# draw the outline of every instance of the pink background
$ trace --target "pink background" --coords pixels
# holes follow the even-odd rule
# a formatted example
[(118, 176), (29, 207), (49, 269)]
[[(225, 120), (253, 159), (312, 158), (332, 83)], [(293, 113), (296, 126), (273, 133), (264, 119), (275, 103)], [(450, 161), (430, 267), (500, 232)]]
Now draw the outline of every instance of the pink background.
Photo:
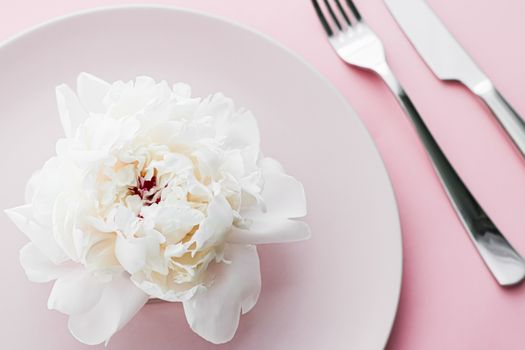
[[(399, 312), (387, 349), (525, 349), (525, 286), (508, 289), (499, 288), (482, 264), (449, 204), (411, 127), (386, 88), (375, 78), (345, 66), (330, 49), (309, 2), (304, 0), (271, 0), (260, 2), (241, 0), (172, 0), (157, 2), (210, 12), (242, 23), (269, 35), (301, 55), (331, 80), (348, 99), (372, 134), (388, 168), (398, 200), (404, 239), (404, 273)], [(524, 205), (525, 201), (525, 164), (484, 106), (459, 85), (438, 82), (418, 57), (399, 29), (381, 0), (356, 1), (363, 15), (384, 41), (390, 63), (451, 161), (489, 214), (520, 252), (525, 253)], [(490, 77), (519, 113), (525, 116), (525, 99), (519, 99), (525, 79), (525, 50), (523, 45), (525, 2), (514, 0), (491, 1), (487, 0), (428, 0), (430, 4), (458, 39)], [(0, 40), (53, 17), (82, 9), (105, 5), (129, 3), (120, 1), (50, 0), (39, 2), (35, 0), (0, 1)]]

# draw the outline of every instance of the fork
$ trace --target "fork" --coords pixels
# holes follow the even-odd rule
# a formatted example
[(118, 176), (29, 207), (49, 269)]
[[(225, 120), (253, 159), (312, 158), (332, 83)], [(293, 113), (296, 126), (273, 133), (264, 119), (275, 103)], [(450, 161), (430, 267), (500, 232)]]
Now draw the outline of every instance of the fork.
[(312, 0), (313, 6), (328, 37), (330, 43), (341, 59), (352, 66), (375, 72), (385, 83), (390, 89), (415, 128), (419, 137), (427, 152), (435, 170), (452, 205), (474, 244), (489, 270), (501, 286), (509, 286), (519, 284), (525, 277), (525, 262), (503, 235), (482, 208), (461, 179), (440, 148), (405, 91), (391, 70), (385, 58), (384, 49), (381, 41), (364, 21), (360, 13), (352, 0), (345, 0), (346, 6), (338, 0), (323, 0), (324, 12), (317, 0)]

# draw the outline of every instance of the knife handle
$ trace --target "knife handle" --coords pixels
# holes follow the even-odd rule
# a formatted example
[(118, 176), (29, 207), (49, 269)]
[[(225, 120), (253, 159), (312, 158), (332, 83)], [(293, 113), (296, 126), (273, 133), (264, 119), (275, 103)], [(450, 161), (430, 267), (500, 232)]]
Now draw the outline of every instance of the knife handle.
[(402, 87), (388, 67), (383, 67), (377, 71), (392, 91), (403, 109), (412, 122), (431, 160), (435, 170), (457, 214), (486, 265), (500, 285), (507, 286), (518, 284), (525, 278), (525, 262), (503, 235), (482, 208), (456, 172), (437, 143), (412, 102)]
[(522, 155), (525, 157), (525, 123), (522, 119), (507, 101), (503, 97), (489, 80), (487, 80), (475, 86), (473, 92), (483, 99), (486, 104), (490, 109), (501, 125), (508, 134)]

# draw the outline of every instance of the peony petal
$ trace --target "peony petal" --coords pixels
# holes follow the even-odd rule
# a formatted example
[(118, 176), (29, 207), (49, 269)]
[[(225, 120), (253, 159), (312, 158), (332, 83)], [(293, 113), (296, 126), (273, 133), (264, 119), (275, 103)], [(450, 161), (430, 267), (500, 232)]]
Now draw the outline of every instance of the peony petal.
[(23, 206), (17, 207), (5, 210), (5, 212), (12, 221), (14, 222), (18, 229), (22, 231), (39, 249), (42, 253), (54, 263), (59, 264), (68, 259), (67, 255), (64, 252), (57, 244), (53, 237), (51, 230), (43, 227), (34, 221), (33, 216), (32, 205), (25, 205)]
[(244, 160), (240, 151), (238, 150), (231, 150), (233, 151), (226, 152), (224, 156), (223, 162), (220, 167), (220, 170), (231, 175), (236, 179), (241, 179), (245, 173)]
[(135, 286), (126, 273), (114, 275), (112, 281), (104, 287), (100, 300), (93, 308), (82, 314), (74, 315), (70, 316), (68, 324), (70, 331), (76, 339), (85, 344), (94, 345), (106, 342), (106, 344), (114, 333), (123, 328), (148, 300), (148, 295)]
[(83, 267), (79, 267), (67, 274), (57, 279), (53, 287), (48, 300), (48, 308), (56, 310), (69, 315), (80, 314), (86, 312), (96, 305), (101, 297), (104, 285), (97, 280), (92, 274)]
[(152, 78), (144, 76), (138, 76), (133, 84), (129, 82), (125, 84), (121, 82), (114, 83), (104, 101), (106, 105), (111, 100), (113, 100), (109, 109), (107, 114), (114, 118), (118, 119), (137, 114), (145, 109), (149, 105), (156, 100), (161, 99), (167, 83), (162, 83), (157, 84)]
[(271, 172), (267, 172), (264, 174), (265, 182), (262, 197), (268, 211), (266, 212), (270, 215), (285, 218), (297, 218), (305, 216), (307, 212), (305, 195), (303, 187), (301, 183), (291, 176), (281, 173)]
[(106, 107), (103, 102), (105, 97), (109, 91), (111, 87), (109, 83), (93, 75), (84, 72), (79, 74), (77, 81), (77, 92), (80, 101), (87, 111), (94, 113), (106, 113)]
[(71, 200), (71, 196), (65, 192), (58, 195), (53, 207), (52, 222), (53, 220), (53, 235), (56, 242), (69, 257), (74, 261), (79, 262), (80, 254), (78, 244), (75, 244), (76, 218), (78, 207), (78, 203)]
[(116, 269), (122, 268), (118, 260), (115, 255), (115, 245), (116, 235), (109, 235), (109, 237), (101, 240), (91, 245), (85, 256), (85, 262), (86, 268), (92, 271), (113, 271)]
[(258, 164), (261, 155), (260, 154), (259, 145), (250, 145), (241, 150), (242, 157), (243, 157), (245, 172), (247, 174), (260, 171)]
[(213, 116), (221, 125), (226, 127), (229, 123), (229, 117), (235, 112), (234, 105), (233, 101), (229, 98), (225, 97), (222, 93), (216, 93), (216, 94), (209, 96), (202, 101), (195, 112), (195, 117), (200, 117)]
[(208, 273), (214, 274), (214, 282), (209, 288), (201, 287), (191, 299), (183, 303), (187, 320), (191, 328), (198, 334), (210, 342), (217, 344), (224, 343), (232, 339), (238, 326), (240, 314), (248, 312), (256, 303), (260, 292), (261, 284), (258, 255), (255, 246), (247, 245), (230, 245), (225, 246), (225, 259), (232, 263), (216, 263), (209, 266)]
[(31, 177), (28, 181), (26, 185), (24, 197), (26, 203), (30, 203), (32, 202), (36, 192), (41, 182), (41, 170), (37, 170)]
[(176, 96), (180, 99), (187, 99), (191, 98), (191, 88), (188, 84), (184, 83), (177, 83), (173, 85), (172, 89), (175, 96)]
[(204, 218), (204, 214), (200, 211), (192, 208), (187, 205), (173, 205), (175, 206), (165, 207), (160, 209), (155, 218), (155, 228), (163, 234), (169, 243), (176, 243), (183, 239), (192, 228), (202, 222)]
[(124, 205), (121, 204), (117, 206), (115, 215), (114, 220), (115, 227), (117, 231), (122, 233), (126, 236), (131, 236), (136, 233), (139, 228), (139, 220), (135, 213)]
[(103, 150), (86, 150), (80, 141), (73, 139), (59, 139), (56, 144), (56, 151), (58, 156), (64, 159), (70, 160), (76, 165), (83, 167), (92, 162), (103, 159), (107, 155), (107, 151)]
[(233, 226), (226, 240), (231, 243), (244, 244), (254, 244), (279, 243), (301, 241), (310, 238), (311, 232), (309, 227), (305, 222), (285, 219), (274, 219), (268, 218), (260, 220), (253, 220), (253, 222), (249, 229), (241, 229)]
[(273, 172), (279, 173), (283, 173), (285, 172), (283, 166), (276, 160), (270, 157), (265, 157), (260, 160), (258, 164), (261, 169), (262, 169), (264, 173)]
[(55, 264), (48, 259), (33, 242), (29, 242), (20, 251), (20, 262), (27, 276), (30, 281), (42, 283), (57, 279), (61, 276), (70, 272), (74, 268), (74, 264), (66, 262), (59, 265)]
[(229, 228), (231, 227), (233, 220), (233, 215), (232, 210), (227, 200), (221, 195), (219, 195), (212, 200), (208, 207), (208, 215), (199, 226), (199, 228), (192, 237), (192, 242), (196, 242), (196, 250), (209, 246), (221, 241)]
[(260, 137), (257, 122), (255, 118), (251, 112), (244, 110), (235, 111), (235, 106), (232, 100), (221, 93), (216, 93), (206, 99), (199, 105), (195, 114), (196, 117), (209, 116), (213, 116), (214, 122), (214, 127), (217, 133), (217, 137), (221, 139), (225, 147), (229, 149), (243, 148), (249, 146), (259, 147)]
[(242, 148), (249, 146), (254, 146), (258, 149), (260, 142), (260, 137), (257, 122), (253, 114), (248, 111), (240, 111), (238, 114), (236, 113), (233, 119), (228, 123), (228, 127), (225, 131), (225, 146), (231, 149)]
[(74, 92), (66, 85), (63, 84), (56, 87), (56, 99), (61, 122), (65, 133), (65, 136), (69, 138), (74, 136), (79, 125), (88, 118), (88, 113), (84, 109)]
[(141, 270), (146, 264), (148, 256), (156, 257), (160, 255), (160, 250), (159, 245), (160, 243), (157, 238), (152, 236), (137, 238), (126, 238), (121, 235), (118, 235), (115, 245), (115, 254), (119, 262), (125, 270), (131, 274), (133, 274)]
[(109, 118), (95, 117), (91, 117), (84, 123), (80, 129), (85, 148), (85, 151), (95, 151), (108, 152), (111, 147), (115, 144), (121, 135), (121, 123), (117, 120)]
[(27, 203), (32, 203), (32, 214), (35, 221), (45, 227), (52, 227), (52, 214), (54, 203), (58, 195), (65, 190), (65, 187), (72, 181), (71, 177), (64, 177), (63, 174), (67, 174), (71, 169), (66, 166), (63, 160), (58, 157), (53, 157), (48, 160), (45, 163), (34, 182), (31, 186), (33, 189), (29, 191), (32, 192), (32, 201)]
[[(131, 277), (136, 286), (152, 297), (171, 302), (181, 302), (190, 299), (195, 293), (199, 287), (198, 285), (173, 283), (169, 280), (169, 276), (162, 276), (163, 280), (163, 281), (156, 280), (152, 281), (145, 276), (144, 272), (138, 272)], [(155, 277), (161, 277), (158, 273)]]

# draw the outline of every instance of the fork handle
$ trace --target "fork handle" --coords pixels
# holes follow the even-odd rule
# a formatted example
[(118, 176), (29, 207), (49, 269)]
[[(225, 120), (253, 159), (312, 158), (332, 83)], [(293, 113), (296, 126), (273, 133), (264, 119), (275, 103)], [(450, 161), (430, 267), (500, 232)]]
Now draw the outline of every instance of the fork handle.
[(516, 146), (523, 156), (525, 157), (525, 123), (511, 106), (497, 90), (491, 82), (488, 79), (482, 83), (477, 85), (474, 91), (478, 96), (482, 98), (504, 129), (509, 135)]
[(412, 102), (402, 87), (388, 67), (384, 67), (378, 72), (394, 94), (403, 109), (413, 124), (421, 140), (427, 151), (436, 172), (456, 212), (486, 265), (500, 285), (508, 286), (520, 283), (525, 278), (525, 262), (501, 233), (471, 193), (454, 169), (437, 143)]

